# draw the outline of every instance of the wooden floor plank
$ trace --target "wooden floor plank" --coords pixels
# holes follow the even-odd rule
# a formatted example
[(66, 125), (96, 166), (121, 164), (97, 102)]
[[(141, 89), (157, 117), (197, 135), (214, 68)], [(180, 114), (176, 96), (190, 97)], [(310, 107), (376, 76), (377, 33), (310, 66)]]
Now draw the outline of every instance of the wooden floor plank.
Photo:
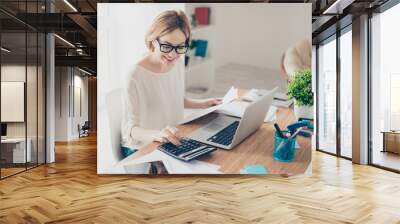
[(42, 166), (0, 181), (0, 223), (180, 223), (400, 223), (400, 175), (369, 166), (354, 165), (349, 161), (318, 152), (313, 152), (312, 173), (309, 177), (297, 176), (287, 178), (276, 176), (255, 177), (251, 176), (174, 176), (152, 177), (125, 175), (110, 175), (100, 176), (96, 174), (96, 138), (92, 136), (75, 142), (56, 144), (56, 163)]

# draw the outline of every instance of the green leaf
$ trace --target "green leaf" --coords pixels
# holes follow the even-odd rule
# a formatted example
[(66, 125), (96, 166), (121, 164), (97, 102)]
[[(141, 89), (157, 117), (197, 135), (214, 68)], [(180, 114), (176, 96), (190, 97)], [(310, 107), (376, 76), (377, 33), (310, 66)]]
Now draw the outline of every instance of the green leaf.
[(294, 79), (288, 84), (288, 94), (289, 98), (294, 99), (296, 103), (296, 105), (301, 106), (313, 106), (312, 80), (312, 76), (310, 68), (305, 70), (297, 71), (294, 75)]

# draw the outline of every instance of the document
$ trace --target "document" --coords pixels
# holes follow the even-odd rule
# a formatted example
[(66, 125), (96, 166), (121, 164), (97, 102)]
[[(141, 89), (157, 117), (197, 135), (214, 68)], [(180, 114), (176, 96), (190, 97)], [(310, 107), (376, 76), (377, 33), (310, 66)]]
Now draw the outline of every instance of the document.
[[(273, 106), (282, 107), (288, 108), (293, 102), (293, 100), (289, 99), (289, 97), (284, 93), (280, 92), (276, 92), (272, 103)], [(268, 93), (271, 90), (259, 89), (251, 89), (246, 95), (242, 97), (243, 100), (248, 101), (254, 101), (261, 96), (262, 96)]]
[(180, 123), (180, 124), (184, 124), (199, 118), (215, 111), (221, 108), (225, 105), (238, 98), (237, 88), (236, 88), (232, 86), (222, 99), (222, 104), (218, 105), (204, 109), (185, 109), (184, 119)]
[(219, 170), (220, 166), (213, 164), (197, 160), (193, 160), (189, 162), (185, 162), (172, 157), (164, 153), (159, 150), (155, 149), (154, 151), (148, 154), (136, 159), (130, 160), (124, 160), (117, 164), (119, 166), (129, 166), (152, 162), (161, 161), (164, 165), (169, 174), (216, 174), (221, 173)]

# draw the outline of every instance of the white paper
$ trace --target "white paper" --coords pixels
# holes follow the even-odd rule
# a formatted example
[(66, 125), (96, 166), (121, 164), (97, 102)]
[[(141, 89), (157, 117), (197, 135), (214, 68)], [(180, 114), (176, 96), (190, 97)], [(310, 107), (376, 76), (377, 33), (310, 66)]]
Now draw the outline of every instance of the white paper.
[(286, 108), (291, 107), (289, 106), (293, 104), (293, 100), (289, 100), (285, 101), (274, 99), (272, 103), (272, 105), (279, 107), (283, 107)]
[(276, 92), (274, 96), (274, 99), (287, 100), (289, 100), (289, 96), (288, 98), (287, 94), (280, 92)]
[(256, 100), (261, 96), (262, 96), (257, 89), (253, 89), (249, 90), (243, 97), (241, 97), (243, 100), (252, 102)]
[[(283, 107), (288, 108), (293, 102), (293, 100), (289, 99), (287, 95), (284, 93), (280, 92), (277, 92), (274, 94), (274, 98), (272, 104), (274, 106)], [(259, 98), (259, 97), (264, 95), (271, 91), (270, 90), (260, 89), (250, 89), (242, 98), (243, 100), (252, 102)]]
[[(248, 102), (235, 100), (221, 108), (216, 111), (216, 112), (225, 114), (231, 116), (242, 118), (246, 107), (251, 103)], [(276, 115), (277, 107), (271, 105), (268, 111), (264, 120), (264, 122), (270, 122), (276, 119)]]
[(174, 158), (170, 156), (165, 154), (167, 157), (163, 162), (169, 174), (214, 174), (219, 173), (221, 172), (217, 170), (221, 167), (217, 165), (204, 162), (203, 161), (193, 160), (189, 162), (185, 162)]
[(233, 101), (233, 100), (238, 98), (238, 92), (237, 88), (236, 88), (232, 86), (225, 95), (222, 100), (223, 101), (222, 104), (225, 104), (230, 102)]
[(118, 163), (117, 162), (117, 166), (120, 166), (133, 165), (151, 162), (160, 161), (163, 159), (165, 154), (160, 154), (162, 153), (158, 150), (154, 150), (154, 151), (141, 157), (136, 159), (132, 159), (132, 157), (136, 154), (133, 154), (124, 159)]
[[(243, 100), (252, 102), (253, 101), (257, 100), (258, 98), (267, 94), (272, 90), (260, 89), (250, 89), (242, 98)], [(284, 101), (290, 100), (286, 94), (281, 92), (275, 92), (273, 99), (277, 100)]]
[(229, 103), (238, 97), (237, 90), (236, 88), (232, 86), (222, 99), (222, 103), (219, 105), (214, 106), (206, 109), (185, 109), (184, 116), (184, 120), (180, 122), (180, 124), (184, 124), (211, 113), (221, 108), (225, 105)]
[(214, 174), (221, 173), (219, 170), (220, 166), (201, 161), (195, 160), (188, 162), (182, 161), (172, 157), (161, 151), (157, 149), (152, 152), (139, 158), (131, 160), (127, 158), (116, 165), (119, 166), (129, 166), (146, 163), (161, 161), (164, 165), (169, 174)]

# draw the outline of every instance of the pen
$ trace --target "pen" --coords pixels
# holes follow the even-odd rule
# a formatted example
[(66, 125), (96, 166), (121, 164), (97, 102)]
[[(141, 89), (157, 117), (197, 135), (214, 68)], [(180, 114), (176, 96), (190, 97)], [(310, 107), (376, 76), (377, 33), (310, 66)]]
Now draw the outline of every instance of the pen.
[(281, 130), (278, 124), (276, 123), (274, 123), (274, 126), (277, 133), (280, 138), (286, 138), (286, 135), (285, 137)]
[(290, 139), (292, 139), (296, 137), (302, 130), (302, 128), (298, 128), (289, 138)]
[(298, 128), (303, 127), (305, 127), (309, 125), (310, 123), (310, 122), (306, 120), (301, 120), (303, 121), (296, 122), (287, 126), (287, 128), (292, 135), (296, 130), (297, 132)]

